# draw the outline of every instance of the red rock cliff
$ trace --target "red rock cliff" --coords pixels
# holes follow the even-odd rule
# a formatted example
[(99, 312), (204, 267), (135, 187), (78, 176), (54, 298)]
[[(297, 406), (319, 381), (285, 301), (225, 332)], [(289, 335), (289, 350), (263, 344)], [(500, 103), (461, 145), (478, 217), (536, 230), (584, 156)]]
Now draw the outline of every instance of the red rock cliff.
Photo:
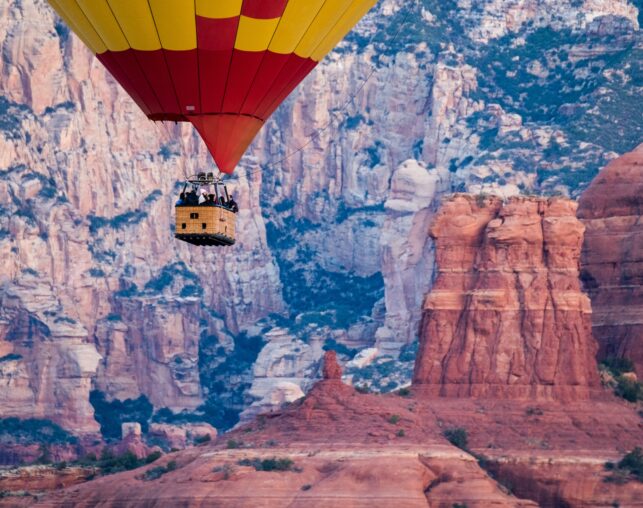
[(567, 398), (588, 396), (591, 388), (599, 385), (595, 358), (596, 345), (591, 333), (591, 308), (589, 299), (580, 289), (579, 260), (584, 230), (582, 223), (575, 217), (576, 203), (565, 199), (513, 198), (505, 204), (498, 198), (482, 199), (464, 195), (457, 195), (444, 203), (432, 227), (431, 234), (435, 240), (438, 275), (433, 289), (425, 301), (420, 333), (420, 347), (414, 373), (414, 384), (421, 385), (431, 393), (447, 396), (553, 397)]
[(578, 215), (587, 228), (582, 255), (582, 276), (585, 287), (592, 299), (593, 313), (593, 332), (600, 345), (599, 358), (611, 356), (625, 357), (634, 361), (638, 374), (643, 376), (643, 221), (641, 217), (643, 210), (643, 143), (634, 151), (612, 162), (600, 173), (580, 199)]

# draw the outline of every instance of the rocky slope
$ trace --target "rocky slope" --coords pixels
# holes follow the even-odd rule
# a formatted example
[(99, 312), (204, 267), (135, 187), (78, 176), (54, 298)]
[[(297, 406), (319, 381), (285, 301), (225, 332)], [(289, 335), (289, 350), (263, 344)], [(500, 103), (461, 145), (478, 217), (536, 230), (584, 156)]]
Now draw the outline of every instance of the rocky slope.
[[(278, 412), (272, 412), (227, 435), (225, 441), (171, 455), (150, 467), (104, 478), (48, 496), (38, 506), (94, 506), (98, 503), (122, 506), (143, 506), (162, 503), (189, 506), (217, 505), (252, 506), (337, 506), (444, 506), (503, 507), (636, 505), (643, 489), (637, 481), (619, 485), (605, 481), (609, 474), (604, 468), (604, 461), (615, 459), (642, 439), (643, 435), (636, 412), (617, 401), (564, 404), (546, 401), (535, 408), (524, 401), (504, 401), (485, 399), (432, 399), (416, 391), (408, 396), (361, 394), (341, 382), (341, 371), (331, 351), (325, 357), (324, 380), (316, 384), (304, 400)], [(469, 437), (469, 449), (458, 449), (447, 441), (442, 433), (457, 427)], [(161, 469), (160, 477), (149, 471)]]
[(586, 232), (582, 258), (582, 276), (585, 287), (592, 300), (593, 314), (593, 332), (600, 345), (599, 355), (601, 359), (612, 357), (627, 358), (634, 362), (638, 374), (643, 376), (643, 221), (643, 144), (635, 150), (614, 161), (603, 170), (581, 197), (578, 214), (586, 227)]
[(437, 279), (425, 301), (421, 329), (422, 336), (413, 381), (435, 394), (468, 396), (495, 395), (541, 398), (553, 396), (575, 399), (589, 395), (588, 389), (599, 387), (595, 356), (597, 348), (591, 332), (591, 307), (589, 298), (580, 290), (579, 263), (584, 227), (576, 217), (576, 202), (560, 198), (510, 198), (504, 205), (501, 199), (455, 195), (444, 203), (432, 226), (431, 235), (436, 241)]
[[(203, 418), (220, 428), (230, 427), (256, 398), (263, 408), (307, 389), (318, 368), (323, 345), (330, 339), (348, 348), (348, 354), (369, 347), (386, 369), (403, 373), (378, 387), (387, 391), (408, 382), (411, 359), (394, 365), (398, 351), (407, 356), (418, 333), (419, 303), (432, 282), (433, 243), (415, 234), (429, 224), (443, 192), (453, 189), (494, 190), (504, 195), (544, 189), (577, 194), (605, 161), (640, 143), (640, 36), (637, 9), (627, 0), (539, 0), (467, 2), (384, 0), (345, 43), (324, 62), (274, 116), (240, 166), (235, 192), (243, 210), (239, 217), (239, 244), (229, 251), (206, 251), (173, 242), (170, 211), (181, 177), (213, 166), (192, 128), (151, 124), (42, 0), (10, 0), (0, 5), (0, 238), (2, 299), (11, 303), (0, 315), (0, 382), (3, 406), (16, 416), (49, 416), (79, 434), (97, 431), (89, 401), (92, 390), (109, 401), (150, 400), (156, 413), (163, 408), (191, 413), (176, 419)], [(281, 332), (296, 338), (289, 347)]]

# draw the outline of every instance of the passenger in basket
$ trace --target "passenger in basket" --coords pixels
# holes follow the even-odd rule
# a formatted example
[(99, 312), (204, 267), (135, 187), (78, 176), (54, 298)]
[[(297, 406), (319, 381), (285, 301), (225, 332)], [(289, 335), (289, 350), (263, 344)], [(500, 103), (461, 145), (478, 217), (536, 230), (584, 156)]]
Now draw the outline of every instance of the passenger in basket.
[(198, 205), (198, 197), (195, 191), (196, 190), (192, 190), (187, 194), (186, 199), (188, 207), (189, 206), (194, 206)]
[(238, 205), (234, 199), (232, 195), (230, 195), (230, 199), (227, 204), (228, 207), (232, 212), (237, 213), (238, 213), (239, 209)]

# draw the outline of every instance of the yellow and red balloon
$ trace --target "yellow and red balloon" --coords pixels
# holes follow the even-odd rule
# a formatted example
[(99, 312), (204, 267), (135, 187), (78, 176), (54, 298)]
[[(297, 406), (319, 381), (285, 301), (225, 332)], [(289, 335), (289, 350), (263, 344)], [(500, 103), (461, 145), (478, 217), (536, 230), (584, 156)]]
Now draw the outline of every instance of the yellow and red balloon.
[(197, 128), (221, 171), (231, 173), (250, 144), (265, 122), (280, 104), (371, 8), (378, 0), (48, 0), (57, 12), (113, 75), (150, 119), (165, 121), (189, 121)]

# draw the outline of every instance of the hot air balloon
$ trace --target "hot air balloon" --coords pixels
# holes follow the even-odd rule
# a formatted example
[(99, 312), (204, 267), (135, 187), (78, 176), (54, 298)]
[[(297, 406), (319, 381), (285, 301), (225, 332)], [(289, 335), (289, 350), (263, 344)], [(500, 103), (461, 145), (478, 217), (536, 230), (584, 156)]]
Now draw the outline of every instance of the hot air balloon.
[(281, 103), (372, 7), (378, 0), (48, 0), (60, 16), (91, 50), (151, 120), (160, 121), (191, 122), (204, 140), (220, 171), (230, 174), (265, 122)]

